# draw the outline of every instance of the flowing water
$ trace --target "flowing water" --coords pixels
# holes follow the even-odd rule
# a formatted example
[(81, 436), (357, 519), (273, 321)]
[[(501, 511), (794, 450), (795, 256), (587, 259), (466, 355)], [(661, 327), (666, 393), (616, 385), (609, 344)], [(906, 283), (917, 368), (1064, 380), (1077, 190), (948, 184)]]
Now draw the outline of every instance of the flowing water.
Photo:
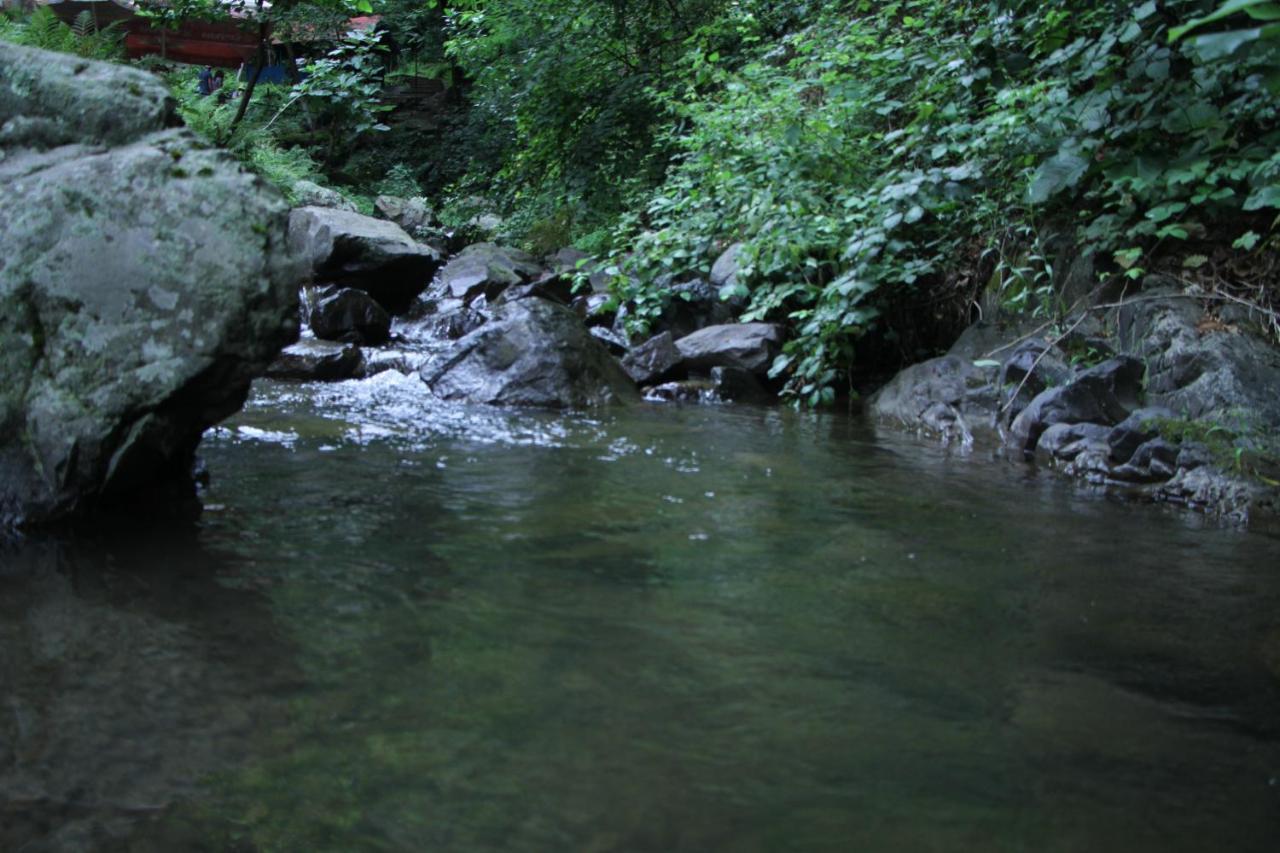
[(589, 416), (510, 413), (434, 403), (415, 380), (392, 374), (324, 387), (260, 384), (245, 411), (208, 436), (202, 450), (213, 476), (199, 525), (114, 538), (33, 541), (0, 553), (0, 850), (280, 851), (1133, 851), (1280, 850), (1280, 542), (1157, 507), (1117, 504), (1050, 475), (969, 458), (871, 429), (848, 417), (750, 408), (643, 406)]

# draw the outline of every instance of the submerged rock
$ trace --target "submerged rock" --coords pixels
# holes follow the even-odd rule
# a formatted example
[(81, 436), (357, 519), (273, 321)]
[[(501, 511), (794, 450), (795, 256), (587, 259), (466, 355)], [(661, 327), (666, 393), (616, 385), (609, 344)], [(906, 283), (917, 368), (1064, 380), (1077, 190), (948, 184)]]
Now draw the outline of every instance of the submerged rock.
[(421, 368), (420, 377), (441, 398), (501, 405), (578, 408), (637, 398), (635, 386), (602, 344), (590, 335), (578, 317), (566, 307), (539, 298), (528, 298), (493, 306), (489, 322), (454, 343), (451, 348)]
[(415, 297), (425, 289), (441, 265), (442, 259), (438, 252), (430, 247), (416, 242), (395, 223), (366, 216), (355, 212), (313, 206), (296, 208), (289, 216), (289, 246), (310, 264), (316, 282), (364, 290), (392, 314), (407, 310)]
[(40, 523), (144, 493), (156, 495), (159, 482), (190, 490), (190, 468), (203, 430), (240, 408), (251, 383), (297, 334), (297, 293), (304, 271), (286, 248), (287, 205), (277, 192), (186, 130), (166, 129), (178, 123), (171, 98), (159, 80), (129, 68), (0, 43), (0, 126), (41, 128), (0, 139), (0, 229), (5, 250), (0, 255), (0, 523)]

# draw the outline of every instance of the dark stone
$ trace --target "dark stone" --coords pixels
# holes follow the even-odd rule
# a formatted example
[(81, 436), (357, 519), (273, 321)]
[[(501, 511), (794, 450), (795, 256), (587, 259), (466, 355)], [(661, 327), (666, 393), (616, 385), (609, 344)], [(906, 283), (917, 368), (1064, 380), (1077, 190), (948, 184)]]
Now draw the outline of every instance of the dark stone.
[(1158, 437), (1154, 437), (1140, 445), (1132, 455), (1129, 463), (1138, 467), (1148, 468), (1166, 478), (1172, 476), (1176, 471), (1181, 450), (1178, 445)]
[(972, 441), (974, 427), (991, 421), (996, 405), (996, 391), (992, 381), (997, 373), (994, 367), (978, 367), (973, 360), (955, 355), (948, 355), (912, 365), (900, 372), (885, 386), (870, 397), (868, 407), (871, 414), (878, 419), (913, 429), (922, 429), (940, 436), (949, 443), (954, 441), (964, 445)]
[(362, 344), (379, 344), (389, 340), (391, 319), (388, 313), (366, 292), (351, 288), (343, 288), (319, 297), (309, 314), (308, 323), (316, 337), (326, 340)]
[(654, 331), (669, 331), (675, 339), (680, 339), (704, 328), (732, 323), (741, 307), (741, 302), (729, 303), (720, 298), (719, 289), (700, 278), (670, 286), (670, 300), (663, 314), (654, 324)]
[(1150, 407), (1136, 410), (1110, 431), (1107, 437), (1107, 442), (1111, 449), (1111, 458), (1118, 463), (1128, 462), (1138, 447), (1158, 435), (1158, 420), (1169, 419), (1177, 417), (1172, 411), (1162, 407)]
[(277, 359), (266, 369), (265, 378), (290, 381), (339, 381), (361, 376), (364, 372), (364, 359), (360, 349), (356, 346), (339, 344), (307, 338), (285, 348)]
[(409, 308), (415, 297), (423, 291), (441, 265), (441, 255), (431, 248), (416, 242), (396, 224), (353, 212), (319, 207), (300, 207), (291, 212), (289, 223), (289, 242), (291, 249), (310, 262), (315, 282), (364, 290), (391, 313), (399, 313)]
[(775, 401), (773, 395), (764, 387), (753, 373), (742, 368), (734, 367), (713, 367), (710, 373), (710, 380), (717, 396), (723, 400), (735, 402), (758, 404), (765, 404)]
[(1100, 424), (1086, 423), (1056, 423), (1045, 429), (1036, 446), (1037, 452), (1047, 454), (1050, 458), (1071, 460), (1086, 448), (1086, 442), (1091, 442), (1104, 447), (1111, 428)]
[(509, 286), (494, 301), (508, 301), (533, 296), (568, 305), (573, 299), (573, 282), (571, 277), (557, 274), (546, 274), (537, 281)]
[(482, 295), (492, 300), (509, 287), (532, 281), (544, 272), (532, 256), (513, 248), (499, 246), (493, 243), (477, 243), (467, 247), (447, 264), (440, 273), (440, 281), (449, 296), (469, 302)]
[(566, 307), (534, 297), (494, 306), (491, 321), (455, 343), (420, 370), (421, 378), (442, 398), (501, 405), (578, 408), (634, 399), (637, 395), (633, 383), (603, 345), (589, 334), (579, 318)]
[(1084, 371), (1068, 384), (1043, 391), (1014, 419), (1009, 431), (1009, 441), (1027, 454), (1034, 452), (1039, 438), (1046, 428), (1057, 423), (1073, 424), (1086, 422), (1113, 425), (1124, 419), (1136, 404), (1142, 375), (1142, 364), (1132, 357), (1120, 356)]
[(185, 129), (179, 129), (173, 101), (161, 81), (134, 68), (0, 43), (0, 328), (0, 526), (30, 525), (163, 496), (194, 495), (190, 470), (203, 431), (241, 408), (252, 382), (297, 335), (297, 292), (306, 271), (286, 249), (287, 205), (279, 193)]
[(618, 356), (624, 355), (627, 351), (627, 343), (611, 329), (603, 326), (592, 326), (587, 328), (591, 335), (605, 345), (611, 354)]
[(676, 345), (690, 368), (707, 370), (716, 366), (740, 367), (761, 376), (767, 373), (783, 341), (782, 327), (767, 323), (747, 323), (710, 326), (676, 341)]
[(622, 361), (622, 367), (639, 385), (648, 385), (658, 383), (670, 378), (683, 361), (683, 356), (675, 344), (669, 332), (662, 332), (630, 350)]

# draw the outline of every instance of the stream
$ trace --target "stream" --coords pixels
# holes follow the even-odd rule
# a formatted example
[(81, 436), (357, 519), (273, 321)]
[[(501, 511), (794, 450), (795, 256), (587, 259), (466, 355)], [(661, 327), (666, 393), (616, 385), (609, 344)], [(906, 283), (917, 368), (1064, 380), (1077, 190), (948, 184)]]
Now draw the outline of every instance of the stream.
[(476, 851), (1275, 851), (1280, 843), (1280, 542), (1164, 507), (1123, 504), (1031, 468), (967, 457), (842, 416), (740, 406), (642, 406), (578, 415), (502, 411), (437, 402), (418, 380), (395, 372), (326, 386), (258, 382), (246, 410), (208, 434), (201, 450), (212, 476), (197, 526), (72, 540), (36, 538), (0, 552), (0, 851)]

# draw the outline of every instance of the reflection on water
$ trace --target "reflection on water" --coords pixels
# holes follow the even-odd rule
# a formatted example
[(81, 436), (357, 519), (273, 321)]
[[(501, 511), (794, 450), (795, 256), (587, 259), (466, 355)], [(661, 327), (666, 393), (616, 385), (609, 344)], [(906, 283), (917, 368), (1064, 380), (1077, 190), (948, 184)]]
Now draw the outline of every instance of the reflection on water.
[(875, 437), (848, 419), (752, 409), (654, 408), (572, 418), (438, 405), (415, 382), (389, 376), (319, 388), (263, 385), (246, 411), (205, 441), (213, 482), (193, 541), (33, 547), (0, 558), (0, 637), (5, 701), (0, 724), (0, 847), (5, 849), (266, 850), (1274, 850), (1280, 818), (1280, 542), (1205, 526), (1154, 508), (1118, 506), (1016, 468), (963, 460), (892, 437)]

